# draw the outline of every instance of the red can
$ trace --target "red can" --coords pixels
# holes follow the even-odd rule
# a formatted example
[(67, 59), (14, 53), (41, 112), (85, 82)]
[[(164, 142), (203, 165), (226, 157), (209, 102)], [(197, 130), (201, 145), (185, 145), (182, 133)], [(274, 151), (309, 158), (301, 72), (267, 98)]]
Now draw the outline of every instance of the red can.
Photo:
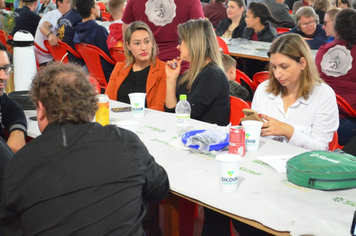
[(245, 154), (245, 131), (243, 127), (241, 126), (231, 126), (229, 132), (229, 152), (227, 153), (235, 154), (239, 154), (237, 155), (244, 156)]

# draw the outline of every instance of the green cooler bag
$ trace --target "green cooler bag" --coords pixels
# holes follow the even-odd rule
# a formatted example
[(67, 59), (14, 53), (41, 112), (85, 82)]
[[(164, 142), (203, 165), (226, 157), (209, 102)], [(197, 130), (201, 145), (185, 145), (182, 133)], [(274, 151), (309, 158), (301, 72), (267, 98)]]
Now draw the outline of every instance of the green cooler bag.
[(344, 189), (356, 187), (356, 157), (345, 153), (341, 153), (324, 151), (312, 151), (310, 152), (303, 153), (292, 158), (287, 162), (287, 177), (290, 182), (302, 186), (315, 189), (328, 190)]

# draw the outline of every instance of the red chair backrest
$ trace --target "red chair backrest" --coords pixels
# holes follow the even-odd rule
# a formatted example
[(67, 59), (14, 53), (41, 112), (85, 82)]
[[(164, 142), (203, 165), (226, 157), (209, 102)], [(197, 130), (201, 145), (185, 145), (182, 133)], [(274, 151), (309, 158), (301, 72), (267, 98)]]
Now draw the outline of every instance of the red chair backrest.
[(106, 55), (101, 49), (93, 45), (81, 43), (75, 45), (78, 53), (81, 55), (85, 62), (91, 76), (95, 78), (99, 83), (101, 88), (102, 88), (106, 89), (107, 85), (107, 83), (102, 67), (100, 58), (102, 57), (103, 58), (108, 62), (114, 65), (117, 64), (113, 60)]
[(245, 109), (250, 109), (250, 105), (249, 105), (244, 101), (241, 99), (236, 97), (230, 96), (230, 119), (231, 125), (239, 125), (240, 123), (240, 119), (244, 117), (245, 115), (242, 110)]
[(52, 47), (47, 39), (46, 41), (45, 39), (44, 44), (47, 49), (52, 55), (55, 61), (58, 62), (68, 63), (69, 62), (68, 57), (68, 51), (73, 55), (79, 59), (82, 59), (82, 57), (67, 44), (61, 41), (58, 41), (59, 45), (60, 46), (56, 47), (58, 46)]
[(89, 77), (89, 81), (92, 85), (97, 93), (100, 94), (101, 92), (101, 88), (99, 83), (95, 78), (91, 77)]
[(12, 53), (12, 49), (11, 45), (8, 45), (7, 42), (8, 39), (12, 39), (14, 38), (10, 35), (6, 33), (2, 30), (0, 30), (0, 42), (7, 47), (7, 51), (11, 53)]
[(36, 42), (34, 42), (34, 46), (39, 50), (44, 53), (50, 54), (50, 52), (45, 50), (39, 46)]
[(221, 51), (225, 54), (228, 54), (229, 56), (229, 50), (227, 45), (224, 40), (217, 36), (216, 35), (218, 43), (220, 50)]
[(106, 7), (104, 3), (100, 2), (98, 2), (98, 4), (100, 11), (105, 12), (106, 12)]
[(338, 105), (344, 109), (349, 115), (355, 118), (356, 118), (356, 112), (347, 101), (340, 96), (341, 95), (336, 94), (336, 97)]
[(292, 29), (289, 28), (280, 27), (276, 28), (277, 33), (280, 34), (287, 32), (288, 32)]
[(110, 13), (105, 11), (101, 11), (102, 19), (102, 21), (110, 21), (111, 15)]
[(124, 50), (123, 48), (115, 47), (114, 47), (109, 50), (110, 52), (111, 57), (117, 62), (123, 62), (125, 61), (125, 57)]
[(344, 146), (340, 146), (338, 142), (338, 133), (336, 132), (334, 132), (333, 138), (331, 142), (329, 144), (329, 151), (332, 151), (336, 149), (342, 149), (343, 147)]
[(249, 87), (253, 90), (257, 90), (255, 89), (257, 88), (251, 79), (243, 72), (238, 69), (236, 69), (236, 76), (235, 81), (239, 83), (240, 84), (241, 84), (241, 80), (245, 81), (248, 86), (251, 86)]
[(268, 79), (269, 75), (269, 71), (260, 71), (262, 72), (258, 72), (254, 74), (253, 78), (253, 82), (257, 90), (258, 85)]

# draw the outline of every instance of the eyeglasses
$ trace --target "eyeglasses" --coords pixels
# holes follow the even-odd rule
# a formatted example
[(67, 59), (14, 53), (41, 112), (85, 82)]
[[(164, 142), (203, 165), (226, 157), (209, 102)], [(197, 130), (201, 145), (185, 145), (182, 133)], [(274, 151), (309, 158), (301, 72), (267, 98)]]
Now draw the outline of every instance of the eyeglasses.
[(309, 25), (311, 26), (315, 24), (317, 22), (314, 20), (312, 21), (311, 21), (307, 23), (301, 23), (300, 26), (305, 28), (306, 27)]
[(178, 45), (180, 46), (182, 44), (182, 40), (179, 36), (178, 38)]
[(3, 70), (6, 76), (7, 75), (8, 75), (12, 73), (14, 68), (15, 67), (11, 64), (10, 64), (0, 67), (0, 71)]
[(333, 22), (333, 20), (327, 21), (324, 20), (323, 25), (326, 26), (328, 24), (326, 23)]

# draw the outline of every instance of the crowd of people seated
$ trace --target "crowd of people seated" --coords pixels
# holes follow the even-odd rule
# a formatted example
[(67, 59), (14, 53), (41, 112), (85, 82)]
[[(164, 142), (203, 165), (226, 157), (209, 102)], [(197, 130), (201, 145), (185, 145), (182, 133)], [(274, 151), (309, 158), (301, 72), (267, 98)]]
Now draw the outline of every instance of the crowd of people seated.
[[(15, 199), (38, 190), (44, 186), (46, 181), (38, 180), (35, 189), (30, 191), (24, 187), (15, 190), (7, 183), (15, 183), (22, 187), (28, 178), (35, 178), (35, 170), (42, 160), (37, 160), (29, 165), (23, 174), (13, 178), (12, 172), (24, 164), (21, 159), (42, 141), (43, 143), (62, 141), (68, 136), (68, 145), (78, 148), (74, 140), (99, 142), (98, 137), (104, 134), (110, 134), (113, 142), (126, 141), (126, 135), (137, 146), (144, 161), (135, 164), (147, 166), (149, 173), (137, 172), (146, 181), (140, 182), (140, 194), (152, 201), (159, 201), (165, 197), (169, 189), (168, 178), (163, 168), (157, 165), (139, 140), (126, 132), (91, 124), (90, 119), (97, 108), (94, 91), (86, 91), (89, 85), (85, 81), (85, 61), (69, 54), (69, 61), (81, 66), (54, 64), (52, 55), (45, 52), (44, 40), (48, 40), (52, 47), (58, 46), (59, 39), (76, 51), (76, 44), (83, 43), (97, 46), (111, 59), (110, 48), (121, 48), (126, 60), (112, 64), (101, 58), (101, 66), (108, 84), (104, 92), (110, 99), (129, 103), (128, 94), (134, 92), (146, 92), (146, 107), (164, 112), (174, 112), (180, 95), (185, 93), (192, 108), (191, 118), (225, 127), (229, 123), (230, 107), (229, 96), (235, 96), (252, 103), (252, 109), (257, 110), (266, 122), (262, 128), (262, 136), (312, 150), (328, 150), (328, 146), (337, 131), (340, 145), (345, 145), (356, 137), (356, 119), (337, 106), (336, 94), (343, 97), (355, 110), (356, 62), (353, 58), (356, 53), (356, 12), (348, 0), (338, 0), (333, 4), (328, 0), (303, 0), (295, 2), (292, 10), (280, 0), (260, 0), (247, 3), (243, 0), (215, 1), (203, 5), (197, 0), (177, 0), (164, 2), (140, 0), (109, 0), (108, 8), (111, 13), (111, 24), (107, 29), (96, 21), (102, 18), (97, 0), (56, 0), (55, 4), (50, 0), (39, 5), (37, 0), (22, 0), (21, 6), (15, 10), (16, 25), (10, 35), (14, 35), (19, 30), (28, 30), (34, 37), (36, 58), (41, 69), (34, 79), (31, 89), (31, 95), (36, 104), (38, 121), (42, 135), (31, 145), (25, 144), (26, 128), (23, 111), (3, 92), (6, 84), (0, 87), (1, 123), (7, 131), (8, 135), (0, 133), (0, 153), (4, 158), (0, 159), (0, 182), (5, 170), (4, 181), (7, 185), (2, 192), (6, 194), (6, 198), (2, 198), (0, 208), (0, 229), (9, 234), (12, 230), (38, 233), (42, 228), (32, 227), (33, 220), (39, 213), (37, 209), (19, 211), (20, 208), (29, 208), (28, 202)], [(269, 62), (235, 58), (220, 52), (216, 36), (225, 39), (239, 38), (272, 43), (267, 53)], [(60, 88), (53, 94), (64, 93), (64, 84), (74, 93), (78, 92), (78, 102), (85, 94), (92, 103), (84, 118), (75, 111), (76, 118), (63, 113), (63, 121), (50, 116), (58, 112), (40, 91)], [(228, 235), (230, 231), (230, 219), (206, 208), (206, 216), (202, 235)], [(252, 93), (245, 86), (236, 82), (236, 69), (239, 65), (250, 78), (258, 71), (269, 70), (269, 77)], [(140, 222), (145, 212), (144, 199), (135, 199), (140, 209), (133, 213), (137, 217), (129, 222), (126, 229), (111, 229), (118, 232), (134, 232), (138, 235), (144, 235)], [(0, 84), (4, 84), (13, 68), (7, 56), (6, 47), (0, 46)], [(233, 222), (240, 235), (261, 235), (245, 225)], [(64, 229), (50, 223), (49, 219), (42, 219), (44, 229), (54, 233)], [(66, 153), (58, 145), (57, 149), (46, 149), (42, 157), (56, 153), (58, 160)], [(92, 132), (97, 133), (97, 138), (81, 140), (73, 130), (79, 129), (86, 135)], [(56, 204), (66, 200), (61, 196), (69, 193), (65, 190), (49, 192), (57, 197)], [(88, 180), (77, 173), (72, 174), (78, 178), (78, 186), (82, 187)], [(278, 34), (276, 27), (290, 28), (288, 32)], [(76, 189), (69, 195), (75, 198), (83, 193)], [(57, 103), (66, 101), (66, 96), (61, 97), (52, 100)], [(73, 214), (63, 209), (61, 219)], [(93, 219), (89, 217), (78, 221), (84, 225)], [(148, 189), (158, 189), (157, 195), (143, 190)], [(114, 153), (119, 153), (122, 146), (110, 149)], [(33, 204), (42, 204), (40, 199), (32, 198)], [(81, 155), (76, 156), (78, 163), (85, 162)], [(68, 109), (77, 109), (75, 104), (68, 104)], [(104, 232), (100, 221), (98, 235)], [(316, 58), (312, 57), (311, 50), (317, 50)], [(21, 219), (25, 213), (34, 218)], [(121, 216), (117, 216), (122, 224), (127, 223)], [(38, 168), (37, 173), (43, 174), (46, 170)], [(65, 227), (66, 232), (71, 233), (74, 229)], [(89, 188), (96, 188), (95, 183), (91, 182)], [(9, 105), (15, 110), (8, 114)], [(48, 165), (54, 167), (54, 162), (48, 161)], [(45, 218), (50, 212), (41, 212)], [(51, 204), (47, 194), (44, 198)], [(83, 213), (91, 210), (84, 207)], [(219, 228), (213, 222), (220, 222)], [(108, 157), (108, 163), (114, 161)], [(94, 202), (99, 199), (87, 199)], [(107, 167), (101, 166), (104, 172)]]

